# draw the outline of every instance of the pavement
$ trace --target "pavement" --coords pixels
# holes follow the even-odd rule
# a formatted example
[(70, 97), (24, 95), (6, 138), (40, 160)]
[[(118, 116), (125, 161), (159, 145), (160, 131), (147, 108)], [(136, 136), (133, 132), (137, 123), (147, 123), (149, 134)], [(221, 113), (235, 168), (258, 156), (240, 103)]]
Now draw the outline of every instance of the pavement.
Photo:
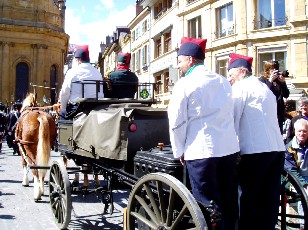
[[(21, 156), (17, 155), (13, 155), (13, 151), (4, 142), (0, 155), (0, 230), (34, 230), (38, 229), (51, 230), (59, 229), (55, 223), (50, 205), (48, 184), (49, 172), (46, 176), (45, 189), (45, 194), (40, 202), (35, 202), (33, 198), (33, 177), (31, 172), (29, 172), (30, 187), (22, 187), (23, 170), (21, 164)], [(108, 214), (103, 214), (104, 205), (97, 199), (94, 193), (88, 195), (84, 198), (81, 194), (72, 194), (72, 201), (73, 209), (70, 223), (68, 227), (69, 230), (78, 229), (84, 229), (91, 230), (102, 229), (111, 230), (123, 229), (123, 210), (127, 205), (130, 190), (114, 190), (114, 212), (112, 215)], [(59, 152), (52, 151), (50, 162), (57, 160), (63, 160)], [(69, 162), (69, 166), (74, 167), (74, 162)], [(91, 185), (93, 183), (93, 178), (89, 177)], [(73, 180), (73, 175), (70, 175), (70, 180)]]

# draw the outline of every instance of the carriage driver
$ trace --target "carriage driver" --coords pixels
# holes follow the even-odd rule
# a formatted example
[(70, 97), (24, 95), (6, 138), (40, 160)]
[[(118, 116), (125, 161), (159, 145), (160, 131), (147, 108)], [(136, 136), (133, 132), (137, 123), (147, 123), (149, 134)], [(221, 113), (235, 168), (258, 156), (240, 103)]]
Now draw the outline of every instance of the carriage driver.
[[(218, 207), (218, 210), (222, 215), (221, 221), (217, 222), (215, 229), (232, 230), (235, 226), (236, 205), (235, 188), (235, 178), (237, 154), (239, 151), (239, 146), (234, 127), (232, 92), (231, 86), (225, 77), (209, 71), (204, 65), (206, 40), (202, 39), (182, 38), (181, 46), (178, 52), (178, 68), (183, 77), (175, 84), (172, 94), (168, 109), (170, 139), (174, 156), (179, 157), (182, 163), (185, 161), (188, 171), (193, 194), (197, 201), (209, 206), (213, 200)], [(211, 226), (211, 218), (209, 213), (205, 213), (205, 217), (209, 226)], [(227, 140), (222, 144), (221, 140)]]
[[(83, 49), (79, 48), (74, 54), (76, 65), (73, 65), (73, 68), (68, 71), (65, 77), (59, 96), (59, 103), (61, 104), (60, 119), (67, 119), (70, 114), (77, 110), (78, 104), (74, 102), (77, 98), (82, 98), (82, 85), (74, 82), (79, 81), (90, 80), (94, 81), (90, 84), (85, 84), (84, 91), (84, 98), (96, 98), (96, 86), (93, 82), (96, 81), (102, 81), (103, 79), (101, 74), (98, 69), (97, 69), (90, 64), (89, 56), (89, 52), (84, 47)], [(100, 98), (104, 98), (103, 87), (101, 87), (98, 96)]]
[[(109, 97), (120, 98), (134, 98), (135, 93), (137, 92), (138, 86), (138, 78), (135, 73), (131, 72), (129, 68), (131, 58), (131, 54), (130, 53), (126, 53), (120, 52), (119, 54), (118, 52), (117, 66), (116, 70), (110, 73), (108, 78), (111, 84), (113, 84), (111, 91), (112, 91)], [(118, 83), (120, 85), (115, 85)]]

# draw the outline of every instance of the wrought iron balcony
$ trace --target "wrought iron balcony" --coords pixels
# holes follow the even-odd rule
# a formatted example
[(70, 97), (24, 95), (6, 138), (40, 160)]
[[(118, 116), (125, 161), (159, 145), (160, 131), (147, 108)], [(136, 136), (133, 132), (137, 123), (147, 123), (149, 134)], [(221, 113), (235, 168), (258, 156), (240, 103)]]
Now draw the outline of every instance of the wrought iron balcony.
[(187, 0), (187, 4), (189, 4), (195, 1), (196, 0)]
[(282, 26), (286, 25), (287, 21), (288, 21), (288, 17), (283, 18), (269, 20), (265, 19), (258, 21), (255, 19), (253, 20), (254, 26), (254, 30), (266, 28), (268, 28)]

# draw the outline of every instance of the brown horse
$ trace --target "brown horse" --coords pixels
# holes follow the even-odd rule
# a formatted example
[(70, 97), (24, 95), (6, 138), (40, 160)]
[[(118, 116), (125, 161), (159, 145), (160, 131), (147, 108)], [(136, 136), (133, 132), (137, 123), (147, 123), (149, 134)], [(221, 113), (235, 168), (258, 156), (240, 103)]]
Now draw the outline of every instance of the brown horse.
[(23, 102), (21, 111), (21, 115), (18, 121), (15, 134), (16, 138), (15, 140), (18, 144), (22, 158), (22, 165), (24, 170), (24, 174), (22, 184), (24, 186), (29, 186), (28, 172), (30, 166), (43, 166), (42, 169), (32, 169), (34, 180), (34, 200), (40, 200), (42, 195), (44, 194), (44, 179), (50, 156), (51, 147), (56, 138), (56, 124), (51, 115), (43, 111), (41, 107), (36, 107), (36, 100), (34, 94), (30, 93)]

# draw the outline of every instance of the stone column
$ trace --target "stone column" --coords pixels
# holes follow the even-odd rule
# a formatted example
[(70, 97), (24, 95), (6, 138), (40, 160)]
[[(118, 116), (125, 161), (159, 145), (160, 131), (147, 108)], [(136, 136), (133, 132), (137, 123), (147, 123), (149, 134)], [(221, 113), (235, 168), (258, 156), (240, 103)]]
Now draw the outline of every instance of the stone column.
[(14, 47), (15, 45), (14, 43), (8, 42), (3, 42), (2, 45), (2, 71), (1, 75), (0, 88), (2, 92), (2, 96), (1, 101), (8, 100), (10, 100), (10, 94), (14, 94), (15, 89), (12, 87), (14, 86), (13, 82), (17, 81), (14, 79), (13, 78), (12, 73), (16, 72), (14, 70), (10, 68), (10, 48), (8, 47)]
[(33, 66), (32, 77), (30, 77), (29, 82), (33, 84), (37, 84), (38, 82), (38, 68), (39, 64), (38, 55), (38, 45), (36, 44), (32, 44), (31, 47), (33, 50)]

